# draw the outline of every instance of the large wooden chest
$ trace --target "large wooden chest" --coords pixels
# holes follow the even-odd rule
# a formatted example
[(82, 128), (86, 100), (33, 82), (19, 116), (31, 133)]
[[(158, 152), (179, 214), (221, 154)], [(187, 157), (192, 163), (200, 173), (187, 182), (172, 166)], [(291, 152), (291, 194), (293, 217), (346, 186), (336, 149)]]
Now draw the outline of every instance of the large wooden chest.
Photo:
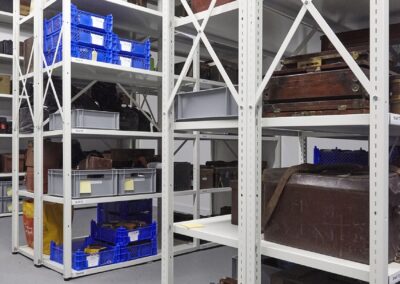
[[(344, 168), (337, 167), (334, 171), (327, 170), (316, 173), (299, 172), (292, 175), (286, 184), (269, 221), (264, 218), (264, 239), (276, 243), (344, 259), (369, 264), (369, 174), (361, 172), (352, 173)], [(389, 262), (393, 262), (400, 247), (400, 198), (399, 175), (391, 172), (389, 182)], [(286, 169), (267, 169), (263, 174), (264, 197), (263, 204), (267, 207), (276, 188)]]

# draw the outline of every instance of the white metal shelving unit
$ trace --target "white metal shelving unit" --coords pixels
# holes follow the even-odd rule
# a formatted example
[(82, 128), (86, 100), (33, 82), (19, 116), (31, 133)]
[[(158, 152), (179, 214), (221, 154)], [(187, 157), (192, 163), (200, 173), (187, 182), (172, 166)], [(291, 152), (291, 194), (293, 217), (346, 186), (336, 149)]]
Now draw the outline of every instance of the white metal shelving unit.
[[(237, 248), (239, 253), (238, 268), (239, 284), (260, 283), (261, 254), (376, 284), (398, 283), (400, 276), (400, 264), (388, 262), (388, 158), (389, 136), (399, 136), (399, 115), (389, 113), (389, 12), (395, 17), (400, 8), (400, 3), (388, 0), (376, 1), (347, 1), (309, 0), (267, 1), (270, 8), (293, 19), (293, 23), (267, 72), (263, 74), (261, 67), (263, 47), (261, 43), (271, 44), (271, 38), (263, 31), (263, 0), (250, 1), (242, 0), (214, 8), (216, 1), (212, 1), (208, 11), (193, 15), (186, 0), (181, 0), (190, 17), (174, 20), (174, 1), (163, 0), (163, 34), (164, 38), (163, 63), (163, 146), (163, 171), (167, 173), (163, 177), (163, 235), (162, 284), (174, 283), (173, 232)], [(326, 137), (359, 137), (370, 140), (370, 266), (263, 241), (261, 236), (260, 205), (261, 170), (259, 161), (261, 133), (269, 133), (299, 136), (304, 150), (307, 136)], [(370, 114), (269, 118), (261, 118), (261, 103), (262, 93), (279, 63), (296, 31), (301, 23), (315, 27), (325, 33), (363, 86), (370, 94)], [(173, 207), (173, 153), (171, 149), (174, 130), (190, 130), (219, 132), (227, 129), (236, 130), (239, 136), (239, 226), (230, 225), (230, 216), (215, 217), (174, 224), (172, 219)], [(228, 77), (223, 76), (239, 106), (239, 121), (230, 121), (175, 122), (173, 100), (177, 87), (173, 80), (174, 44), (174, 31), (185, 26), (185, 31), (191, 30), (196, 38), (201, 39), (223, 75), (224, 71), (204, 32), (205, 25), (216, 36), (223, 37), (229, 28), (235, 27), (238, 20), (237, 45), (239, 49), (239, 93), (235, 92)], [(348, 23), (353, 29), (370, 26), (370, 79), (365, 76), (333, 31)], [(341, 22), (336, 21), (338, 13), (344, 13)], [(187, 70), (186, 65), (182, 72), (183, 77)], [(190, 53), (187, 63), (193, 60)], [(197, 20), (203, 20), (200, 27)], [(301, 152), (303, 160), (306, 151)], [(223, 21), (227, 24), (217, 26)], [(314, 19), (316, 24), (310, 24)], [(218, 22), (217, 17), (223, 18)]]
[[(6, 70), (0, 72), (1, 73), (12, 74), (13, 55), (5, 54), (0, 53), (0, 65), (4, 66)], [(5, 30), (7, 30), (7, 27), (10, 27), (10, 34), (12, 34), (12, 30), (11, 27), (13, 23), (13, 13), (6, 12), (4, 11), (0, 11), (0, 24), (5, 24)], [(13, 96), (9, 94), (0, 94), (0, 105), (5, 108), (10, 107), (11, 110)], [(12, 134), (0, 134), (0, 139), (3, 139), (8, 142), (11, 142)], [(0, 173), (0, 178), (12, 178), (12, 173)], [(3, 217), (10, 217), (13, 213), (4, 213), (0, 214), (0, 218)], [(20, 173), (19, 176), (22, 177), (24, 176), (24, 173)], [(19, 60), (22, 60), (21, 56)]]
[[(21, 27), (33, 26), (34, 41), (32, 54), (33, 73), (22, 74), (19, 62), (19, 45), (14, 45), (13, 66), (13, 122), (13, 210), (12, 247), (13, 253), (19, 253), (32, 259), (36, 266), (45, 266), (62, 274), (65, 279), (69, 279), (157, 260), (161, 258), (161, 254), (133, 261), (79, 271), (72, 270), (72, 211), (75, 206), (144, 199), (157, 199), (164, 198), (163, 194), (157, 193), (153, 194), (76, 199), (71, 198), (71, 138), (88, 139), (141, 139), (161, 141), (164, 132), (146, 132), (79, 129), (71, 128), (71, 102), (75, 99), (70, 97), (72, 80), (87, 81), (82, 90), (87, 90), (97, 81), (114, 82), (131, 100), (135, 100), (127, 88), (132, 87), (146, 89), (152, 94), (159, 95), (160, 86), (164, 81), (166, 72), (152, 71), (124, 67), (74, 58), (70, 56), (71, 14), (71, 1), (81, 9), (100, 14), (113, 14), (116, 28), (134, 32), (147, 33), (153, 37), (160, 38), (161, 25), (164, 18), (162, 13), (155, 10), (128, 3), (120, 0), (98, 0), (95, 6), (85, 0), (52, 0), (35, 5), (35, 10), (30, 15), (19, 20), (19, 0), (14, 0), (14, 42), (19, 40)], [(35, 201), (35, 209), (34, 224), (35, 228), (41, 228), (43, 224), (43, 201), (63, 204), (64, 211), (63, 218), (64, 239), (63, 243), (64, 255), (64, 265), (57, 264), (43, 254), (43, 230), (34, 230), (34, 250), (19, 243), (20, 220), (18, 216), (19, 206), (17, 200), (21, 197), (30, 198)], [(64, 197), (57, 197), (43, 194), (43, 138), (63, 139), (63, 179)], [(50, 79), (54, 76), (59, 76), (63, 78), (62, 108), (58, 110), (63, 113), (63, 129), (55, 131), (43, 131), (43, 107), (45, 92), (48, 88), (44, 80)], [(62, 43), (63, 60), (49, 67), (44, 66), (43, 43), (43, 19), (61, 11), (63, 12)], [(18, 188), (18, 152), (20, 139), (25, 137), (34, 137), (34, 189), (34, 194)], [(32, 112), (34, 125), (34, 135), (20, 134), (18, 124), (20, 100), (27, 97), (24, 87), (26, 80), (33, 80), (34, 88)], [(196, 172), (199, 172), (200, 140), (237, 140), (238, 136), (233, 135), (213, 134), (191, 132), (189, 133), (176, 133), (170, 140), (188, 140), (193, 142), (195, 155), (193, 164)], [(229, 192), (231, 188), (199, 189), (199, 176), (196, 177), (193, 190), (172, 193), (172, 196), (194, 196), (194, 215), (199, 218), (199, 195), (209, 193)], [(185, 88), (223, 86), (223, 83), (203, 80), (196, 76), (192, 77), (171, 75), (171, 79), (183, 82)], [(212, 244), (201, 245), (197, 240), (193, 243), (171, 248), (171, 252), (178, 254), (185, 253), (212, 246)], [(280, 139), (269, 138), (278, 144)], [(175, 146), (170, 143), (171, 152)]]

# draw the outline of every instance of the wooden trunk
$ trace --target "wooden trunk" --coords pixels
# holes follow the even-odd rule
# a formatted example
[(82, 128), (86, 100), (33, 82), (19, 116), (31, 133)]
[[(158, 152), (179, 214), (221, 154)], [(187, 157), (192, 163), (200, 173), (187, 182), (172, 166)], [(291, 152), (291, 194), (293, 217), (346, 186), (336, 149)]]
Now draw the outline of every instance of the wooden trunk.
[(355, 99), (333, 100), (314, 101), (308, 102), (292, 102), (286, 103), (264, 104), (263, 115), (265, 117), (299, 116), (316, 115), (348, 114), (367, 113), (369, 112), (369, 100), (364, 98), (365, 99)]
[[(368, 97), (367, 93), (353, 73), (350, 69), (341, 69), (337, 70), (325, 71), (299, 74), (295, 75), (275, 76), (271, 79), (266, 91), (266, 102), (269, 103), (309, 101), (315, 100), (318, 101), (330, 99), (359, 99)], [(366, 74), (368, 74), (370, 70), (363, 69)]]
[[(357, 173), (346, 170), (342, 165), (336, 168), (313, 173), (301, 172), (291, 175), (283, 190), (278, 203), (268, 223), (264, 227), (264, 234), (265, 240), (288, 246), (365, 264), (369, 264), (369, 176), (367, 172), (361, 172)], [(400, 240), (400, 217), (399, 213), (400, 197), (399, 176), (395, 173), (390, 173), (389, 178), (389, 235), (389, 262), (394, 261), (399, 252)], [(263, 200), (263, 207), (266, 207), (277, 187), (278, 182), (285, 173), (287, 169), (267, 169), (263, 174), (264, 193)]]

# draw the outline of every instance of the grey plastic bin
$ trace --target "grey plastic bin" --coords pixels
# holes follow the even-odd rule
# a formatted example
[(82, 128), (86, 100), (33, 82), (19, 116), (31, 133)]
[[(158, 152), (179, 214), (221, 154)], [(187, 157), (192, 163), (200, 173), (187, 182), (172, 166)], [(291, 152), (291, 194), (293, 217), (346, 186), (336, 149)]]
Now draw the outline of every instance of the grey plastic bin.
[[(72, 170), (72, 198), (83, 198), (98, 197), (113, 196), (117, 195), (118, 185), (117, 174), (116, 170), (84, 170), (86, 171)], [(64, 197), (63, 184), (63, 171), (58, 169), (50, 169), (48, 172), (48, 191), (49, 195), (59, 196)]]
[(10, 198), (4, 198), (2, 199), (1, 200), (1, 213), (11, 213), (12, 211), (12, 199)]
[[(111, 112), (88, 110), (80, 109), (76, 109), (71, 111), (71, 124), (72, 128), (97, 129), (120, 130), (119, 122), (120, 124), (120, 114), (116, 112)], [(55, 113), (51, 114), (50, 113), (49, 128), (50, 131), (57, 130), (62, 130), (63, 124), (62, 118), (60, 113)]]
[(7, 198), (7, 197), (10, 198), (12, 197), (12, 182), (10, 181), (0, 181), (0, 197)]
[(232, 118), (238, 117), (238, 106), (232, 95), (228, 88), (216, 88), (214, 89), (204, 90), (196, 92), (181, 93), (177, 95), (175, 102), (175, 117), (177, 121), (188, 120), (215, 119)]
[(139, 194), (156, 193), (156, 169), (136, 168), (134, 169), (121, 169), (117, 170), (118, 172), (118, 195), (128, 195)]

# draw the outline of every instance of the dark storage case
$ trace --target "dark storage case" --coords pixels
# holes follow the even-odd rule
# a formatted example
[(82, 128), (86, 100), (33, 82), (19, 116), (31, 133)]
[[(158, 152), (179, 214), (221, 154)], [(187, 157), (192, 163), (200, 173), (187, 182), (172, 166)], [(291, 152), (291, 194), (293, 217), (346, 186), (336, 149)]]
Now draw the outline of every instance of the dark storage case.
[[(369, 264), (369, 177), (368, 173), (355, 166), (318, 166), (305, 165), (295, 168), (291, 168), (291, 173), (286, 173), (287, 169), (269, 169), (264, 171), (263, 175), (264, 191), (263, 209), (274, 208), (268, 222), (268, 215), (263, 214), (264, 239), (272, 242), (365, 264)], [(397, 173), (389, 173), (389, 263), (394, 260), (399, 251), (400, 243), (400, 216), (399, 212), (400, 198), (399, 177)], [(276, 207), (269, 203), (273, 194), (277, 189), (278, 182), (284, 185), (282, 193), (277, 200)], [(287, 183), (282, 183), (281, 179), (284, 175), (289, 178)]]

